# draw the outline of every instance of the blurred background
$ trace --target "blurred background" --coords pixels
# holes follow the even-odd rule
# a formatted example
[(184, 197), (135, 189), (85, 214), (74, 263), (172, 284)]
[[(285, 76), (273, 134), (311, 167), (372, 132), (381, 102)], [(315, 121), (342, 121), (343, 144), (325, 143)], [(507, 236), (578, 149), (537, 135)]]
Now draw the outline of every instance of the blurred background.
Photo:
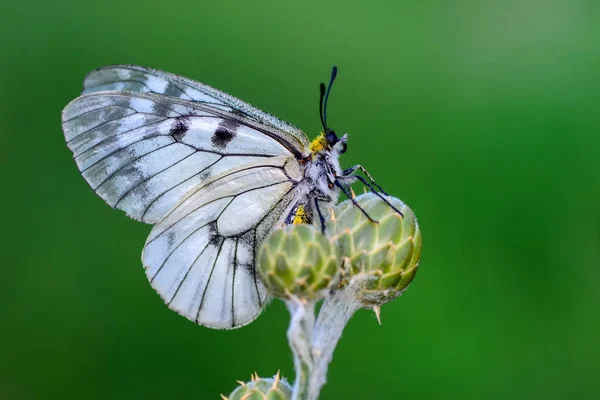
[(282, 303), (274, 301), (257, 321), (236, 331), (216, 331), (195, 325), (169, 310), (147, 282), (139, 257), (150, 228), (105, 205), (83, 181), (64, 142), (60, 121), (61, 109), (80, 93), (83, 76), (94, 67), (119, 63), (141, 64), (179, 74), (215, 86), (301, 127), (311, 138), (319, 131), (318, 82), (328, 79), (332, 64), (340, 69), (330, 100), (329, 123), (339, 132), (350, 133), (349, 151), (341, 158), (344, 166), (363, 163), (385, 188), (414, 208), (423, 232), (424, 245), (419, 274), (404, 296), (382, 308), (382, 327), (371, 312), (361, 311), (351, 320), (333, 358), (322, 399), (597, 399), (600, 395), (600, 89), (600, 2), (588, 0), (330, 1), (82, 1), (2, 1), (0, 8), (0, 161), (2, 244), (0, 307), (0, 399), (218, 399), (255, 371), (264, 377), (280, 371), (293, 380), (292, 357), (286, 341), (288, 314)]

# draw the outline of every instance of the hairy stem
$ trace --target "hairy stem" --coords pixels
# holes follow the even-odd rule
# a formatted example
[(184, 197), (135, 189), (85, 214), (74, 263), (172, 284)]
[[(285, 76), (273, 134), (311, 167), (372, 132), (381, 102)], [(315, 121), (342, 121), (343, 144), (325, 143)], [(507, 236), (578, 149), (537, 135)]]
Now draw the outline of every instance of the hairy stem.
[(312, 334), (315, 320), (315, 303), (303, 301), (299, 299), (293, 298), (285, 302), (291, 315), (291, 321), (287, 332), (288, 340), (294, 356), (294, 360), (296, 376), (292, 397), (293, 400), (310, 400), (309, 393), (309, 387), (310, 377), (314, 362), (312, 358), (311, 343)]
[(312, 354), (313, 364), (310, 375), (309, 382), (309, 390), (308, 399), (312, 400), (318, 398), (321, 388), (326, 382), (328, 366), (331, 361), (335, 348), (347, 323), (354, 313), (361, 307), (360, 303), (356, 299), (356, 292), (360, 286), (359, 282), (350, 282), (350, 284), (344, 288), (335, 292), (325, 300), (319, 312), (313, 333), (312, 340)]
[(290, 346), (293, 351), (296, 375), (292, 398), (294, 400), (317, 400), (322, 387), (326, 382), (328, 366), (332, 359), (333, 353), (345, 327), (351, 317), (363, 305), (359, 300), (359, 293), (370, 279), (377, 279), (377, 277), (362, 274), (354, 275), (347, 286), (333, 292), (325, 299), (315, 322), (315, 302), (291, 298), (285, 302), (291, 314), (291, 322), (287, 333)]

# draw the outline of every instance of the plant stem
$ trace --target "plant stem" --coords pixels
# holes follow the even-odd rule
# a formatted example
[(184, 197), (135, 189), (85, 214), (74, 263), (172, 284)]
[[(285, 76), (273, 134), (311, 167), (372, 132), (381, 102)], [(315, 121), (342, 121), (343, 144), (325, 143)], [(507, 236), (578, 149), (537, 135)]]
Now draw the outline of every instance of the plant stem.
[(306, 302), (295, 298), (285, 301), (291, 316), (291, 321), (287, 332), (288, 340), (294, 356), (294, 360), (296, 376), (292, 397), (293, 400), (309, 400), (309, 387), (310, 377), (313, 365), (311, 346), (311, 340), (315, 319), (315, 312), (314, 314), (315, 303), (310, 301)]
[(366, 282), (377, 277), (359, 274), (351, 279), (348, 285), (330, 294), (324, 301), (315, 323), (315, 302), (292, 298), (285, 301), (291, 316), (291, 320), (287, 335), (294, 357), (296, 377), (292, 396), (292, 400), (317, 400), (322, 387), (326, 382), (328, 366), (332, 359), (333, 353), (345, 327), (351, 317), (363, 305), (358, 299), (358, 292), (363, 289)]
[(332, 355), (346, 325), (354, 313), (361, 307), (360, 303), (356, 300), (356, 292), (360, 286), (358, 282), (351, 282), (348, 286), (335, 292), (325, 300), (320, 310), (315, 326), (311, 343), (312, 359), (314, 360), (313, 367), (310, 374), (308, 399), (313, 400), (318, 398), (321, 388), (326, 382), (328, 366), (332, 359)]

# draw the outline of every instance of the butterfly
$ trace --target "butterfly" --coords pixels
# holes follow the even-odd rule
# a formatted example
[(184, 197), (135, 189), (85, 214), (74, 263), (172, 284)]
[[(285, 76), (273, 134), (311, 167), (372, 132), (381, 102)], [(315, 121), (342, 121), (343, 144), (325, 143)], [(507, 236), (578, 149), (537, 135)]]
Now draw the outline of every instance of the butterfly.
[(328, 88), (321, 82), (319, 110), (323, 131), (312, 141), (299, 129), (232, 96), (211, 87), (177, 75), (138, 66), (117, 65), (96, 69), (85, 77), (83, 94), (68, 104), (62, 112), (62, 126), (67, 144), (83, 177), (98, 195), (112, 207), (122, 210), (133, 219), (154, 225), (143, 249), (142, 260), (149, 281), (168, 307), (196, 323), (213, 328), (230, 329), (248, 324), (257, 317), (268, 300), (268, 295), (255, 270), (255, 259), (259, 244), (272, 229), (283, 224), (313, 223), (323, 227), (327, 210), (337, 202), (340, 192), (354, 200), (349, 186), (357, 179), (386, 201), (384, 191), (361, 165), (342, 170), (338, 157), (347, 150), (348, 134), (339, 137), (327, 124), (327, 102), (338, 68), (333, 68)]

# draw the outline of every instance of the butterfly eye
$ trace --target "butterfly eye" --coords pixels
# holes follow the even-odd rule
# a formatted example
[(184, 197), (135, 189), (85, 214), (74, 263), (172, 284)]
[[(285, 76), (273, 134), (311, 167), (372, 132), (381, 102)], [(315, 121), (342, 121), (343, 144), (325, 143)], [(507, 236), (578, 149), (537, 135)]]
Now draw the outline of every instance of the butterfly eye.
[(342, 154), (346, 152), (347, 150), (347, 145), (344, 141), (342, 144), (342, 147), (339, 153)]
[(336, 143), (337, 143), (338, 139), (337, 135), (332, 131), (330, 131), (325, 137), (328, 143), (332, 146)]

